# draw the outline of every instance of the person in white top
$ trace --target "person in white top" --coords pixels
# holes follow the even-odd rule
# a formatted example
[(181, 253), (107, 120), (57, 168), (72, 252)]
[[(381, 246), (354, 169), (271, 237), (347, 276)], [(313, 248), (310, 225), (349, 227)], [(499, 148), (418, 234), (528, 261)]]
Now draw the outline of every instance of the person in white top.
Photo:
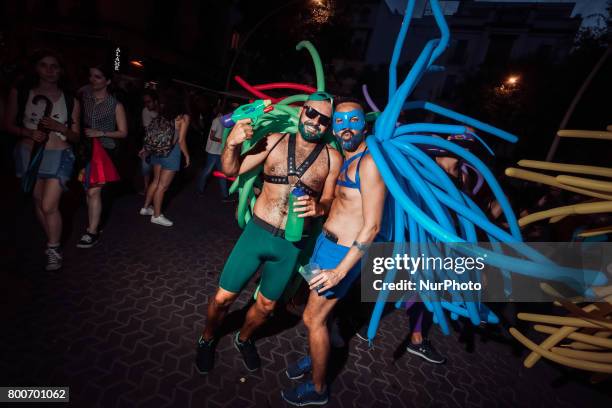
[[(220, 160), (222, 149), (222, 138), (224, 129), (221, 123), (221, 117), (224, 110), (223, 108), (219, 108), (216, 117), (212, 122), (210, 130), (208, 133), (205, 149), (207, 153), (206, 162), (198, 178), (197, 185), (197, 189), (198, 193), (203, 194), (208, 179), (214, 168), (215, 169), (221, 172), (221, 164)], [(226, 178), (218, 177), (219, 183), (223, 200), (228, 200), (228, 191)]]
[[(156, 92), (147, 88), (143, 93), (143, 102), (144, 106), (142, 110), (142, 125), (144, 129), (149, 125), (152, 119), (158, 116), (159, 112), (159, 98)], [(148, 189), (152, 168), (149, 157), (143, 154), (140, 155), (141, 161), (141, 171), (144, 181), (144, 188), (142, 194), (143, 196)]]
[[(36, 177), (33, 192), (36, 215), (47, 236), (47, 248), (45, 252), (47, 257), (45, 270), (54, 271), (61, 268), (63, 259), (60, 247), (60, 241), (62, 233), (62, 218), (59, 209), (59, 204), (62, 193), (67, 189), (66, 183), (71, 177), (75, 158), (71, 145), (79, 140), (79, 124), (80, 108), (77, 99), (62, 86), (63, 67), (58, 56), (52, 51), (45, 50), (37, 52), (33, 60), (36, 77), (31, 81), (27, 81), (11, 90), (5, 114), (5, 127), (8, 132), (20, 138), (15, 150), (15, 160), (17, 177)], [(32, 169), (28, 170), (31, 153), (35, 147), (44, 149), (42, 159), (35, 175)]]

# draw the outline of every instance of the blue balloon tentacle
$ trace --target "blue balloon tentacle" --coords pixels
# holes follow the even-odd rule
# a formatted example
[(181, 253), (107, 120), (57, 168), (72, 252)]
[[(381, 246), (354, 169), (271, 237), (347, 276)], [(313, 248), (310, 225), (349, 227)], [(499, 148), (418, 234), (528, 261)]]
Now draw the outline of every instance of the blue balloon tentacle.
[(397, 87), (397, 65), (401, 55), (401, 51), (411, 22), (416, 0), (408, 0), (405, 11), (401, 27), (395, 43), (389, 70), (388, 102), (390, 103), (392, 98), (396, 91)]

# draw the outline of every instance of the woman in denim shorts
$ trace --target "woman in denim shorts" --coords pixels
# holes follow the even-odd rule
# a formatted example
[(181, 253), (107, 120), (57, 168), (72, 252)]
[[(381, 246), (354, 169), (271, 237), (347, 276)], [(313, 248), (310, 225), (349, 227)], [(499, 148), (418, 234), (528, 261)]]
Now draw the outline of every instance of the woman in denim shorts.
[(8, 131), (20, 138), (15, 150), (15, 160), (17, 177), (22, 177), (26, 174), (32, 150), (35, 146), (44, 149), (33, 192), (36, 214), (47, 236), (46, 263), (46, 270), (51, 271), (60, 269), (62, 265), (62, 253), (60, 249), (60, 240), (62, 232), (62, 219), (59, 210), (59, 204), (62, 193), (67, 189), (66, 184), (71, 177), (75, 158), (71, 145), (79, 140), (79, 120), (80, 110), (78, 102), (71, 93), (67, 91), (63, 83), (63, 68), (59, 58), (53, 51), (40, 51), (32, 58), (34, 73), (31, 80), (27, 79), (11, 91), (6, 112), (6, 126)]
[[(186, 141), (186, 137), (190, 121), (183, 95), (179, 89), (170, 87), (159, 94), (160, 110), (157, 120), (174, 126), (173, 148), (166, 156), (151, 154), (149, 156), (154, 175), (148, 187), (145, 197), (144, 205), (140, 210), (140, 215), (151, 216), (150, 221), (155, 224), (167, 227), (173, 226), (173, 222), (164, 216), (161, 211), (164, 197), (175, 175), (180, 169), (182, 155), (185, 159), (185, 167), (189, 167), (190, 159)], [(141, 156), (149, 154), (147, 145), (139, 152)], [(149, 132), (155, 130), (150, 127)]]

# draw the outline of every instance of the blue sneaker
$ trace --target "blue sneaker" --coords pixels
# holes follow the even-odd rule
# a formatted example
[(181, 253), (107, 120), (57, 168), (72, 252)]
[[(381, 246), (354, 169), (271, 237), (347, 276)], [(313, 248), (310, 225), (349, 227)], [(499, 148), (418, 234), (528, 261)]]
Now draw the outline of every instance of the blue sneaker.
[(310, 372), (312, 368), (312, 364), (310, 356), (307, 355), (301, 358), (294, 364), (288, 367), (286, 371), (286, 374), (289, 379), (294, 380), (302, 378), (304, 374)]
[(281, 392), (282, 398), (288, 403), (295, 406), (320, 405), (325, 405), (328, 401), (328, 393), (327, 388), (323, 393), (319, 393), (316, 391), (313, 383), (309, 381), (309, 382), (302, 383), (296, 387), (290, 390), (285, 390)]

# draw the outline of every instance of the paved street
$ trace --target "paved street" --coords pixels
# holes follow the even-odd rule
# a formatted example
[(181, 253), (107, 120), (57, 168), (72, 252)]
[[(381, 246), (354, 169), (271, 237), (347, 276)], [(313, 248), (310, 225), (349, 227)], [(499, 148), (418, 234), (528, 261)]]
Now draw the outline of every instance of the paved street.
[[(306, 331), (298, 318), (279, 311), (262, 333), (257, 345), (264, 364), (254, 375), (247, 372), (228, 334), (219, 343), (215, 371), (207, 376), (198, 375), (193, 366), (195, 341), (204, 323), (205, 304), (215, 290), (220, 270), (240, 232), (233, 218), (234, 204), (221, 204), (215, 183), (211, 184), (205, 197), (195, 196), (193, 184), (185, 184), (172, 198), (165, 213), (176, 225), (168, 229), (149, 223), (149, 218), (137, 215), (143, 197), (134, 194), (118, 197), (99, 246), (87, 251), (74, 248), (86, 219), (85, 209), (69, 195), (63, 209), (79, 208), (67, 224), (68, 240), (65, 249), (65, 268), (58, 274), (43, 271), (42, 234), (34, 219), (31, 206), (16, 204), (17, 243), (2, 250), (2, 256), (10, 262), (2, 280), (0, 347), (0, 385), (70, 385), (72, 407), (270, 407), (285, 406), (279, 391), (293, 383), (284, 376), (285, 366), (306, 352)], [(478, 330), (465, 334), (457, 330), (445, 338), (435, 327), (430, 335), (440, 352), (449, 358), (444, 366), (431, 365), (403, 352), (408, 327), (408, 318), (399, 310), (384, 320), (373, 350), (353, 335), (347, 349), (334, 350), (330, 407), (399, 407), (582, 406), (611, 406), (610, 382), (596, 386), (589, 385), (588, 376), (541, 361), (531, 370), (521, 366), (526, 352), (493, 330)], [(252, 282), (235, 306), (224, 329), (228, 333), (236, 328), (254, 287)]]

